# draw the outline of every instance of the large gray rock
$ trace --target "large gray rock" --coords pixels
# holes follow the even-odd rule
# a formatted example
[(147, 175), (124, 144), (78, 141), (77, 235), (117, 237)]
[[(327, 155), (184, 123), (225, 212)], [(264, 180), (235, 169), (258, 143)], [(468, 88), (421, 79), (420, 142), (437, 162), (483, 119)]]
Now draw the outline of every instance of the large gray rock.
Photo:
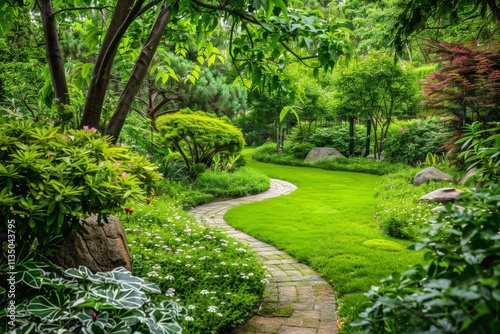
[(452, 182), (454, 181), (452, 176), (448, 174), (441, 171), (434, 167), (429, 167), (421, 171), (416, 174), (413, 181), (413, 185), (417, 186), (432, 180), (433, 181), (448, 181)]
[(420, 198), (419, 197), (419, 201), (431, 201), (443, 204), (445, 204), (449, 202), (454, 202), (456, 199), (463, 191), (453, 188), (440, 188), (425, 195)]
[(312, 162), (331, 159), (338, 157), (344, 157), (339, 151), (334, 148), (318, 147), (317, 147), (310, 150), (305, 159), (305, 161)]
[(110, 271), (118, 267), (124, 267), (131, 272), (132, 266), (132, 261), (125, 236), (125, 232), (118, 218), (113, 216), (108, 217), (109, 223), (98, 224), (96, 216), (92, 216), (81, 222), (87, 232), (80, 232), (72, 231), (62, 246), (55, 255), (53, 259), (53, 262), (65, 268), (74, 268), (83, 265), (90, 269), (93, 272)]
[(461, 180), (457, 183), (460, 185), (464, 185), (467, 181), (469, 179), (474, 176), (475, 173), (477, 172), (478, 168), (475, 168), (475, 167), (471, 169), (460, 179)]

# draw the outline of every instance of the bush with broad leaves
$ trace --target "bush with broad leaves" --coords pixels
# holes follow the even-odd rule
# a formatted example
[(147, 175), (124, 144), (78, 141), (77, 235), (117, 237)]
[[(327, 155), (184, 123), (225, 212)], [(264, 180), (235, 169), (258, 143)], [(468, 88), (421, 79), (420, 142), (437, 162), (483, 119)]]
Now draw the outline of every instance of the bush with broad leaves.
[(366, 308), (352, 325), (366, 333), (500, 333), (500, 186), (494, 183), (488, 188), (484, 188), (476, 193), (466, 193), (462, 195), (457, 204), (462, 207), (447, 204), (436, 218), (430, 221), (431, 227), (425, 230), (421, 241), (416, 244), (416, 249), (428, 249), (425, 258), (428, 262), (427, 266), (415, 265), (403, 273), (394, 273), (366, 294), (370, 299)]

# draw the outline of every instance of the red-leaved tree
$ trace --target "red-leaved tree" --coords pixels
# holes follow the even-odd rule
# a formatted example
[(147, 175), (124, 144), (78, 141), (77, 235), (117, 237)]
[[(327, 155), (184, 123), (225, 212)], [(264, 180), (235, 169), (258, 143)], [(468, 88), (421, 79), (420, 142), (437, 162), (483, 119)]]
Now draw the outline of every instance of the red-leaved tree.
[(478, 121), (487, 127), (488, 122), (500, 121), (500, 43), (497, 42), (482, 46), (471, 43), (467, 44), (462, 43), (458, 44), (427, 40), (430, 44), (431, 52), (441, 57), (435, 61), (445, 64), (442, 68), (430, 74), (423, 80), (424, 86), (424, 95), (427, 99), (429, 107), (446, 111), (452, 114), (452, 125), (458, 136), (461, 132), (463, 125)]

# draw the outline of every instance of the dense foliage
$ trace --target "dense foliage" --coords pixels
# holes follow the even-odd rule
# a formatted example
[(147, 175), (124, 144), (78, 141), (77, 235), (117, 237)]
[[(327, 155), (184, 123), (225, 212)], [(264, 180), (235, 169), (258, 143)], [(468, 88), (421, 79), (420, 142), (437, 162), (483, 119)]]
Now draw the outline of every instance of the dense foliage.
[[(349, 156), (349, 140), (350, 142), (349, 125), (345, 124), (333, 126), (326, 128), (318, 128), (310, 137), (308, 141), (315, 145), (315, 147), (332, 147), (336, 149), (345, 156)], [(354, 151), (357, 156), (361, 155), (364, 153), (366, 141), (366, 127), (357, 125), (355, 128), (354, 139)]]
[[(156, 125), (162, 137), (172, 150), (179, 153), (189, 170), (190, 174), (194, 177), (205, 168), (209, 168), (213, 163), (213, 159), (217, 153), (224, 159), (228, 159), (231, 155), (236, 155), (243, 149), (244, 143), (243, 135), (239, 129), (230, 124), (230, 121), (218, 118), (212, 114), (201, 112), (192, 112), (189, 108), (178, 113), (160, 116), (156, 121)], [(201, 171), (198, 167), (202, 167)]]
[(460, 198), (458, 203), (462, 208), (448, 204), (437, 217), (430, 222), (431, 226), (426, 229), (421, 239), (416, 245), (416, 249), (427, 249), (426, 257), (430, 264), (413, 266), (405, 273), (395, 273), (381, 282), (381, 286), (373, 287), (367, 295), (371, 299), (366, 309), (353, 325), (361, 327), (366, 333), (406, 333), (410, 332), (443, 333), (494, 333), (500, 331), (500, 258), (498, 254), (500, 247), (500, 215), (500, 188), (496, 183), (489, 187), (485, 188), (476, 193), (468, 193)]
[[(181, 333), (182, 329), (177, 322), (178, 318), (187, 315), (186, 309), (172, 301), (164, 301), (156, 304), (151, 301), (151, 297), (162, 294), (160, 288), (156, 285), (133, 275), (122, 267), (109, 272), (93, 273), (83, 266), (67, 269), (59, 272), (57, 268), (36, 261), (28, 246), (18, 250), (15, 269), (17, 273), (9, 284), (16, 287), (13, 293), (17, 293), (15, 303), (9, 303), (9, 299), (3, 298), (7, 293), (1, 286), (2, 304), (0, 328), (3, 333), (78, 333), (87, 334), (110, 333), (163, 333), (168, 334)], [(0, 276), (6, 280), (11, 271), (4, 257), (0, 267)]]
[(462, 153), (457, 157), (464, 158), (469, 170), (476, 168), (475, 174), (479, 176), (479, 181), (486, 184), (499, 182), (500, 176), (500, 122), (487, 124), (492, 127), (484, 129), (478, 121), (465, 127), (465, 134), (456, 144), (462, 144)]
[(477, 121), (486, 126), (488, 122), (499, 121), (500, 95), (500, 45), (494, 42), (481, 45), (474, 43), (450, 43), (429, 41), (431, 52), (439, 56), (438, 62), (442, 64), (442, 68), (428, 75), (424, 82), (424, 94), (427, 98), (427, 105), (435, 109), (445, 110), (453, 116), (452, 123), (456, 132), (461, 135), (462, 126)]
[(52, 125), (45, 125), (28, 121), (12, 121), (0, 120), (0, 214), (2, 221), (0, 232), (7, 232), (7, 221), (15, 220), (17, 224), (16, 235), (18, 242), (31, 244), (36, 240), (40, 247), (48, 246), (58, 236), (66, 236), (71, 230), (80, 228), (79, 219), (95, 214), (103, 217), (121, 211), (124, 204), (131, 198), (140, 198), (152, 184), (161, 178), (155, 171), (156, 167), (150, 164), (145, 158), (132, 154), (127, 148), (112, 146), (108, 139), (99, 135), (95, 129), (70, 130), (66, 131)]
[(398, 131), (390, 131), (384, 144), (383, 157), (390, 162), (400, 162), (414, 166), (419, 164), (425, 162), (428, 153), (440, 155), (444, 154), (444, 147), (449, 139), (450, 134), (447, 129), (443, 126), (443, 120), (436, 118), (430, 118), (426, 119), (421, 119), (405, 122), (399, 122), (398, 126)]
[(387, 55), (372, 53), (350, 64), (346, 71), (340, 72), (337, 81), (336, 97), (338, 101), (337, 109), (340, 114), (366, 119), (370, 119), (373, 127), (374, 149), (375, 155), (380, 158), (389, 127), (394, 117), (405, 112), (412, 114), (416, 106), (416, 81), (411, 72), (403, 68), (401, 64), (394, 63), (393, 59)]

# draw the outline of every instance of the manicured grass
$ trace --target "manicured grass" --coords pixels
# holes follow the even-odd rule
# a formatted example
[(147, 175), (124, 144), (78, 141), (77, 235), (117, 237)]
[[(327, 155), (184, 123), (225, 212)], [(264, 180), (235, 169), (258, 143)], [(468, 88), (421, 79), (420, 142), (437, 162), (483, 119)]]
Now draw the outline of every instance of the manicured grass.
[(250, 150), (245, 150), (248, 166), (264, 173), (271, 177), (286, 180), (298, 186), (298, 190), (289, 195), (237, 207), (230, 210), (225, 217), (229, 224), (246, 232), (287, 252), (300, 261), (309, 264), (331, 283), (338, 297), (340, 306), (340, 316), (352, 320), (361, 309), (361, 304), (365, 299), (363, 293), (393, 272), (405, 270), (408, 265), (422, 261), (422, 254), (408, 249), (412, 242), (390, 238), (380, 232), (379, 226), (374, 218), (374, 189), (381, 180), (379, 176), (357, 173), (330, 171), (312, 168), (266, 164), (252, 161), (250, 157)]

